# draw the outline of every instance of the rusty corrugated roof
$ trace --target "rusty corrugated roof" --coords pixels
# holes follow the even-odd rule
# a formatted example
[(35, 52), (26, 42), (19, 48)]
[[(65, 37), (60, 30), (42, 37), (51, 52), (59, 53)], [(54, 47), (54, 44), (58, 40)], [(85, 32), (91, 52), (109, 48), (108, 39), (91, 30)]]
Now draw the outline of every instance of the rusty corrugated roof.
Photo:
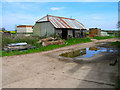
[(55, 16), (49, 15), (46, 16), (37, 21), (38, 22), (46, 21), (50, 21), (52, 25), (56, 28), (63, 28), (76, 29), (87, 29), (83, 24), (74, 19), (62, 17)]
[(22, 27), (33, 27), (33, 25), (21, 25), (17, 26), (17, 28)]

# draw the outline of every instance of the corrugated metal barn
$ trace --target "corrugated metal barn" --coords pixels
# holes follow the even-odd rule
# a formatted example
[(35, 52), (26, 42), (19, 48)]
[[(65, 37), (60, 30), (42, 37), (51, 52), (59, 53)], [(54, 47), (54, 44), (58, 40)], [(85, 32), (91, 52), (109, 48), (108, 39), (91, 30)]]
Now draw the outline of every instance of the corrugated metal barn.
[(33, 28), (33, 35), (38, 36), (43, 36), (47, 35), (48, 36), (56, 33), (56, 34), (64, 39), (75, 37), (85, 37), (86, 35), (86, 27), (81, 23), (74, 19), (62, 17), (55, 16), (49, 15), (46, 16), (37, 21), (36, 22)]

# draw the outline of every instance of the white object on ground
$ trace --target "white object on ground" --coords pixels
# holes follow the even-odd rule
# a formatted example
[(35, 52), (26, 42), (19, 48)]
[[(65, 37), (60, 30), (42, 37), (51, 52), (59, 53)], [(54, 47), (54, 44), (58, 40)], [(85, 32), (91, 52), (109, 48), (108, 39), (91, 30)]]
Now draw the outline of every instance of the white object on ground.
[(21, 43), (16, 43), (8, 44), (8, 46), (16, 46), (27, 45), (27, 43), (25, 42)]

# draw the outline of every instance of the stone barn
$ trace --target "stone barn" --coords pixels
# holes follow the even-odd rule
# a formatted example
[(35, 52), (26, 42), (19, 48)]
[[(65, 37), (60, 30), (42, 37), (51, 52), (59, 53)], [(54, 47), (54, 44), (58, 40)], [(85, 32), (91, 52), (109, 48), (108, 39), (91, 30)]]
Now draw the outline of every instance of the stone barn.
[(76, 37), (86, 37), (86, 27), (81, 23), (74, 19), (62, 17), (55, 16), (49, 15), (46, 16), (42, 18), (37, 21), (36, 22), (33, 28), (33, 35), (36, 36), (46, 36), (44, 35), (49, 36), (55, 34), (56, 34), (62, 38), (63, 39), (71, 38)]

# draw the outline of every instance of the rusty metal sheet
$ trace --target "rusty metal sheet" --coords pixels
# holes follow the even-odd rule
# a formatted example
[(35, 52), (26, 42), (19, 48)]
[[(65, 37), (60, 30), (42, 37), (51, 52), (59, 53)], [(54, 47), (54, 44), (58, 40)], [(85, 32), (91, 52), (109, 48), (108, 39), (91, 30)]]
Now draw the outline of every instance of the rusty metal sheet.
[(52, 25), (56, 28), (63, 28), (76, 29), (87, 29), (83, 24), (74, 19), (61, 17), (49, 15), (46, 16), (37, 21), (38, 22), (46, 21), (50, 21)]

